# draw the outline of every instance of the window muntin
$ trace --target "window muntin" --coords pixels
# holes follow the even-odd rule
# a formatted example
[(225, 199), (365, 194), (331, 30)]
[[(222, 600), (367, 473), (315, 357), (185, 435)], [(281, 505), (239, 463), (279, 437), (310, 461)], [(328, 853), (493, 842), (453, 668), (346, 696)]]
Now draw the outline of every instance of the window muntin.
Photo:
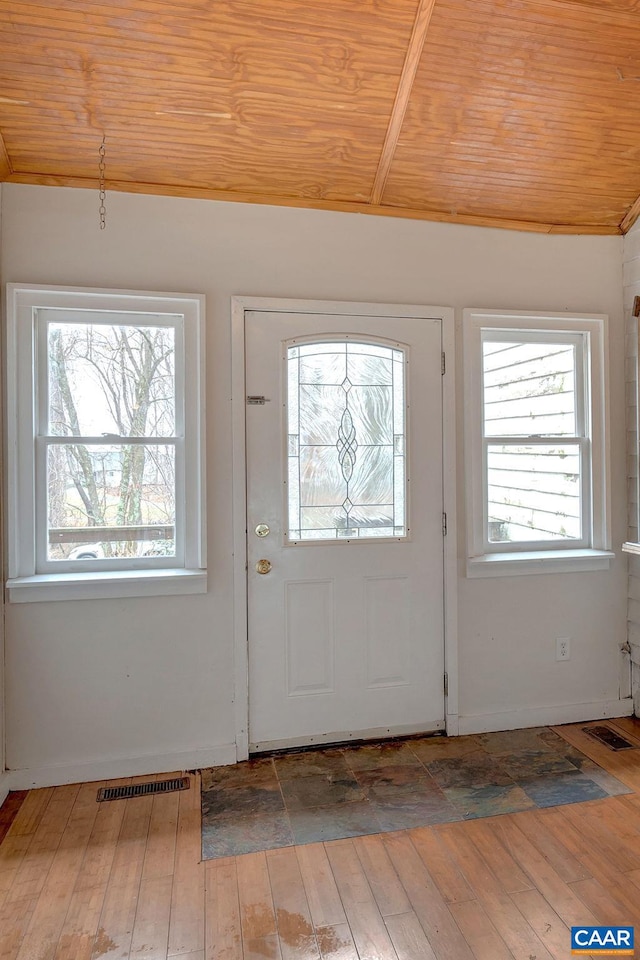
[(406, 349), (399, 346), (346, 339), (294, 344), (287, 347), (287, 488), (288, 538), (290, 542), (390, 538), (406, 538)]
[(584, 372), (588, 357), (584, 335), (563, 332), (483, 329), (481, 334), (482, 364), (481, 369), (484, 517), (485, 549), (497, 551), (504, 550), (586, 546), (590, 543), (589, 482), (591, 472), (587, 414), (589, 400)]

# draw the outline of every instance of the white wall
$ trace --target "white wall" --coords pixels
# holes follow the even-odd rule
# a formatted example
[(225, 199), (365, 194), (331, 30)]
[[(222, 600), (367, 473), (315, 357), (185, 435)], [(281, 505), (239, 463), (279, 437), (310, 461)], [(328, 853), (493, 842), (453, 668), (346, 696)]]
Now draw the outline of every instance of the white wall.
[[(5, 746), (4, 723), (5, 716), (4, 689), (4, 592), (0, 597), (0, 804), (3, 800), (9, 788), (8, 778), (3, 772), (5, 768)], [(0, 184), (0, 251), (2, 240), (1, 220), (2, 214), (2, 198), (3, 184)], [(4, 510), (0, 515), (0, 540), (2, 540), (2, 533), (4, 526)], [(0, 409), (4, 408), (4, 403), (0, 399)], [(3, 453), (0, 448), (0, 462), (3, 458)], [(0, 570), (4, 568), (0, 556)], [(0, 384), (4, 379), (0, 373)]]
[[(16, 605), (7, 607), (7, 764), (37, 779), (159, 769), (231, 759), (234, 734), (232, 699), (232, 585), (230, 363), (229, 305), (232, 294), (412, 303), (602, 313), (611, 315), (611, 427), (613, 467), (614, 546), (617, 553), (626, 536), (622, 281), (621, 238), (549, 236), (329, 212), (114, 194), (107, 196), (107, 230), (99, 231), (96, 192), (6, 184), (3, 194), (2, 280), (205, 293), (208, 307), (208, 459), (210, 590), (206, 596), (144, 600), (59, 602)], [(459, 429), (460, 576), (459, 581), (460, 709), (464, 731), (602, 715), (619, 699), (620, 645), (625, 640), (626, 562), (619, 554), (609, 572), (466, 581), (463, 575), (464, 539), (462, 437)], [(573, 636), (571, 661), (555, 663), (555, 636)]]

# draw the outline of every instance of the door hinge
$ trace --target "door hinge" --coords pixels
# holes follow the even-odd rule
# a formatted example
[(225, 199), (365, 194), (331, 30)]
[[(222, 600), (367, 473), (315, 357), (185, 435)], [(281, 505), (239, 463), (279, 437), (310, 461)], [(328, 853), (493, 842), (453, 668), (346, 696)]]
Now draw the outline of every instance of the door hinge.
[(447, 535), (447, 514), (443, 511), (442, 518), (442, 535), (445, 536)]
[(441, 354), (441, 374), (445, 376), (446, 370), (446, 356), (444, 350)]
[(446, 671), (444, 674), (444, 695), (447, 696), (449, 692), (448, 687), (448, 674)]
[(261, 395), (248, 395), (246, 398), (246, 403), (249, 405), (263, 405), (271, 400)]

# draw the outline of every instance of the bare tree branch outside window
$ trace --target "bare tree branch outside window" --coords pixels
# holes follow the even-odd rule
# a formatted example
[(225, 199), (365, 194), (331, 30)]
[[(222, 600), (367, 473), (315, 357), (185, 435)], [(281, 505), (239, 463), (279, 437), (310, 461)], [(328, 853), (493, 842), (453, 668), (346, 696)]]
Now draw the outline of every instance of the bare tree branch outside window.
[[(50, 442), (47, 453), (48, 520), (50, 533), (49, 559), (66, 559), (83, 544), (92, 543), (96, 557), (107, 556), (173, 555), (175, 546), (175, 453), (176, 417), (175, 390), (175, 329), (171, 326), (142, 326), (81, 323), (49, 323), (48, 334), (49, 382), (49, 436), (70, 440)], [(109, 528), (109, 538), (101, 536), (100, 527)], [(113, 528), (122, 528), (122, 537), (114, 536)]]

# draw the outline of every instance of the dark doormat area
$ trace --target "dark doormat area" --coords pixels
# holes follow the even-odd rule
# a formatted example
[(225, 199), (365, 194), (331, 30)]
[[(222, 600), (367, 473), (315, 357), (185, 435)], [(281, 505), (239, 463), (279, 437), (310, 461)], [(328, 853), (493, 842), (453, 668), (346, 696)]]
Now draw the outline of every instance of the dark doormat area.
[(547, 727), (451, 738), (427, 737), (282, 754), (202, 771), (202, 857), (211, 859), (300, 844), (346, 838), (605, 798), (633, 791)]

